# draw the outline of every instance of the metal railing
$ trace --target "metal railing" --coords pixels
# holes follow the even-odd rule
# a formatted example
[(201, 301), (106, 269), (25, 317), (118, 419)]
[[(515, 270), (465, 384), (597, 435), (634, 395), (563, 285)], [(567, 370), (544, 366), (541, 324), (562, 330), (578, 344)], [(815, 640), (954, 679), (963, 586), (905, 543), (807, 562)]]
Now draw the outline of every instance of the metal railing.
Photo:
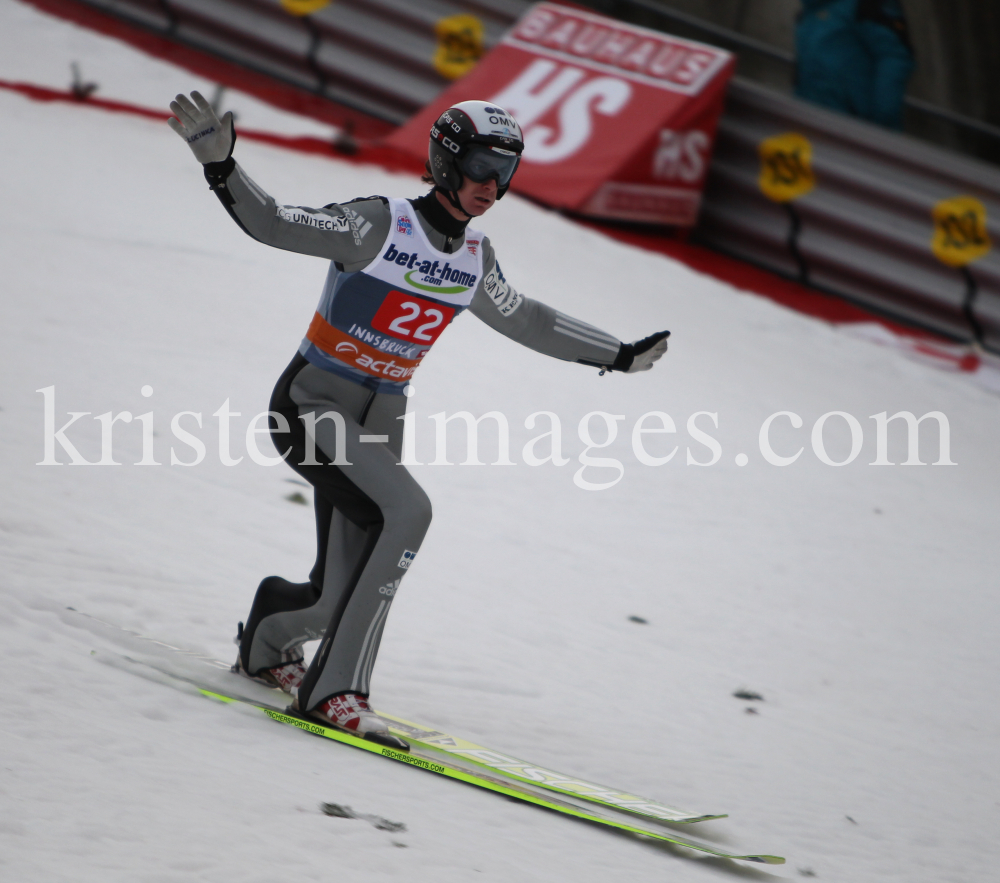
[[(740, 77), (730, 82), (725, 113), (721, 119), (695, 238), (704, 244), (899, 320), (1000, 352), (1000, 252), (989, 245), (1000, 240), (1000, 168), (779, 93)], [(775, 193), (774, 183), (802, 185), (798, 191)]]
[(439, 93), (450, 82), (433, 65), (437, 37), (433, 27), (438, 18), (472, 11), (483, 21), (485, 47), (493, 45), (529, 4), (526, 0), (435, 0), (425, 3), (408, 0), (339, 0), (303, 18), (289, 14), (278, 0), (74, 0), (84, 5), (176, 42), (392, 124), (400, 124)]

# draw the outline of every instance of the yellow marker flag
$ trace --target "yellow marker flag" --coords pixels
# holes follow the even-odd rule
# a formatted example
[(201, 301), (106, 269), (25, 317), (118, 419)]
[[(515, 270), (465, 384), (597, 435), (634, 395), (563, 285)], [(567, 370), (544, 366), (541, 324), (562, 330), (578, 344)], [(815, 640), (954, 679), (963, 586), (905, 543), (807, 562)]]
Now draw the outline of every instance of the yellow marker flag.
[(758, 147), (761, 164), (759, 186), (764, 195), (775, 202), (784, 203), (800, 198), (811, 191), (815, 185), (815, 176), (811, 166), (811, 144), (806, 137), (797, 133), (786, 133), (762, 141)]
[(282, 7), (288, 12), (293, 15), (301, 17), (309, 15), (331, 4), (334, 0), (280, 0)]
[(482, 56), (484, 52), (482, 22), (474, 16), (466, 14), (459, 14), (439, 20), (435, 27), (438, 43), (433, 62), (435, 69), (447, 79), (458, 79), (470, 71)]
[(933, 207), (932, 214), (935, 229), (931, 242), (931, 248), (935, 256), (944, 263), (953, 267), (964, 266), (986, 255), (991, 250), (991, 242), (987, 229), (987, 210), (982, 202), (972, 196), (959, 196), (940, 201)]

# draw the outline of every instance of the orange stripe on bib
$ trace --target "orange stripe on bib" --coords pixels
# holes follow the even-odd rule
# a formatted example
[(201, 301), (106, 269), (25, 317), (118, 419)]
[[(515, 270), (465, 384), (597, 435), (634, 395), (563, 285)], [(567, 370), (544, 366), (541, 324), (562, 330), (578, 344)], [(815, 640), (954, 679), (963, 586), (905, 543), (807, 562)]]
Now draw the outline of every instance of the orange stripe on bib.
[(379, 350), (339, 330), (325, 320), (318, 311), (313, 318), (305, 338), (328, 355), (347, 365), (375, 377), (400, 381), (408, 379), (415, 372), (427, 350), (422, 350), (420, 358), (414, 359), (406, 358)]

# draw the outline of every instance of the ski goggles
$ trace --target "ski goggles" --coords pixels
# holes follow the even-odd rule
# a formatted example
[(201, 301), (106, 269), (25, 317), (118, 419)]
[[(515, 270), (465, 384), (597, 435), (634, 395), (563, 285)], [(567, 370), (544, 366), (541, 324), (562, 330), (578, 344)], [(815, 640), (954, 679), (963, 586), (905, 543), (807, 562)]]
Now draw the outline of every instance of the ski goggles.
[(507, 187), (519, 163), (520, 157), (517, 153), (499, 148), (476, 144), (472, 144), (466, 153), (458, 162), (459, 169), (472, 180), (478, 183), (483, 183), (491, 178), (495, 178), (499, 187)]

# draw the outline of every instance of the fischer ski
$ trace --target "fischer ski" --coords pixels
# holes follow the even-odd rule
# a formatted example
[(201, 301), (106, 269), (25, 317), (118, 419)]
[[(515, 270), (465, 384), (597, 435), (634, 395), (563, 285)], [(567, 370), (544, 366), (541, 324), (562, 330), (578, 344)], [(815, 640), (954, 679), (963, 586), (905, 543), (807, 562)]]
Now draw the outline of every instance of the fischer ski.
[(275, 721), (444, 776), (581, 819), (723, 858), (769, 864), (783, 864), (785, 858), (763, 854), (739, 854), (727, 852), (705, 842), (677, 835), (655, 826), (655, 820), (648, 821), (604, 808), (606, 804), (576, 802), (542, 788), (534, 788), (526, 781), (487, 774), (487, 769), (476, 763), (463, 764), (456, 754), (437, 750), (428, 743), (414, 742), (408, 751), (402, 751), (326, 726), (310, 718), (304, 718), (288, 709), (283, 710), (242, 697), (229, 696), (199, 687), (202, 695), (227, 703), (240, 703), (256, 708)]
[(579, 798), (647, 819), (678, 824), (686, 824), (716, 819), (726, 818), (726, 814), (696, 814), (643, 797), (614, 789), (561, 773), (521, 760), (449, 734), (420, 725), (387, 713), (379, 713), (392, 732), (404, 739), (442, 753), (450, 757), (472, 762), (482, 769), (499, 773), (505, 777), (532, 784), (554, 792)]
[(125, 648), (127, 653), (94, 653), (99, 661), (221, 702), (252, 707), (277, 722), (416, 767), (567, 815), (723, 858), (770, 864), (785, 863), (782, 857), (762, 854), (734, 854), (709, 843), (674, 834), (668, 826), (725, 817), (692, 813), (534, 765), (437, 730), (388, 714), (378, 713), (406, 748), (391, 747), (333, 727), (284, 707), (284, 694), (232, 673), (230, 665), (204, 655), (176, 647), (68, 608), (60, 614), (65, 621), (104, 637)]

